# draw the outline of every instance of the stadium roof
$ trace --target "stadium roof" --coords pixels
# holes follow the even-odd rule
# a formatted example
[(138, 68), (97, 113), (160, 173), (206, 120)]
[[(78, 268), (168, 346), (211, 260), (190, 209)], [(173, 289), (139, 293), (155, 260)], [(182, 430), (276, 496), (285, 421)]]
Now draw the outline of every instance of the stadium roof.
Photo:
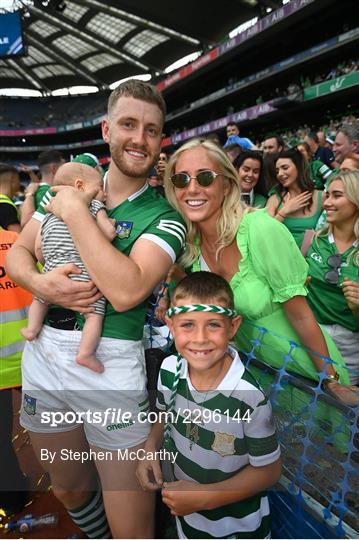
[(130, 76), (148, 74), (157, 78), (163, 74), (165, 68), (177, 60), (193, 52), (207, 50), (227, 37), (229, 32), (242, 23), (254, 17), (264, 15), (267, 9), (276, 9), (282, 5), (282, 0), (223, 0), (216, 2), (205, 0), (18, 0), (12, 3), (22, 6), (23, 37), (26, 49), (26, 55), (0, 58), (0, 88), (21, 88), (51, 92), (57, 89), (83, 85), (105, 88), (116, 81)]

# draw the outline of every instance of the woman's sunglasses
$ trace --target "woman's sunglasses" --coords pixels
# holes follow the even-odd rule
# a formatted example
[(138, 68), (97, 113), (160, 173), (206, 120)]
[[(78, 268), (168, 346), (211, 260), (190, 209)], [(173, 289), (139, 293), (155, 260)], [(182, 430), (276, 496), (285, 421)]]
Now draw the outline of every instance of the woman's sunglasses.
[(171, 176), (170, 179), (173, 185), (178, 188), (184, 188), (190, 183), (191, 179), (195, 179), (198, 184), (203, 187), (209, 187), (213, 182), (221, 173), (217, 173), (211, 170), (205, 170), (200, 172), (195, 176), (191, 176), (186, 173), (177, 173)]
[(324, 277), (327, 282), (331, 284), (335, 285), (338, 283), (339, 279), (339, 269), (341, 268), (342, 262), (341, 255), (338, 253), (332, 255), (327, 259), (327, 263), (332, 269), (327, 272)]

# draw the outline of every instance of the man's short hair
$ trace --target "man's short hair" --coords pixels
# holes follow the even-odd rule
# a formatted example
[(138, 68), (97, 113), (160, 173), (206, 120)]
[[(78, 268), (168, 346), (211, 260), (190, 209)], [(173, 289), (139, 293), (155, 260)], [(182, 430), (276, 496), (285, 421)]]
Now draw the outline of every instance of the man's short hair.
[(113, 90), (108, 99), (108, 116), (120, 97), (129, 97), (157, 105), (163, 114), (163, 120), (165, 120), (166, 112), (166, 104), (161, 94), (154, 85), (135, 79), (129, 79), (121, 84)]
[(18, 172), (16, 168), (14, 166), (3, 163), (0, 163), (0, 178), (1, 178), (6, 175), (13, 174), (18, 174)]
[(270, 134), (265, 137), (264, 141), (272, 138), (276, 140), (278, 146), (282, 147), (284, 150), (285, 145), (285, 141), (284, 140), (281, 136), (274, 134)]
[(338, 129), (337, 133), (340, 132), (344, 134), (348, 139), (349, 143), (351, 144), (355, 141), (359, 140), (359, 123), (355, 123), (351, 124), (347, 123), (343, 123)]
[(319, 144), (319, 139), (317, 133), (313, 131), (309, 131), (307, 134), (307, 137), (314, 141), (317, 144)]
[(59, 151), (55, 150), (49, 150), (43, 152), (39, 154), (37, 162), (38, 166), (40, 170), (45, 166), (51, 164), (58, 164), (58, 165), (62, 164), (63, 160), (63, 156), (62, 155)]
[(239, 127), (237, 123), (233, 121), (229, 122), (226, 126), (227, 129), (229, 126), (235, 126), (239, 131)]

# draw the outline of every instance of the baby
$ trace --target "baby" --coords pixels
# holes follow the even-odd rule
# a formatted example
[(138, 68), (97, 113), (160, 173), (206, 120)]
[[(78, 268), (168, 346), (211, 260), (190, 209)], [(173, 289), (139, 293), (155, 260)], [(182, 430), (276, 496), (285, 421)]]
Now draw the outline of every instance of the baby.
[[(47, 272), (55, 268), (69, 263), (73, 263), (82, 270), (81, 274), (70, 275), (71, 279), (79, 281), (89, 281), (90, 278), (65, 223), (49, 212), (43, 220), (37, 237), (35, 246), (37, 259), (44, 265), (42, 272)], [(82, 191), (98, 188), (96, 199), (92, 200), (88, 209), (96, 220), (99, 227), (111, 242), (115, 236), (114, 220), (108, 219), (103, 201), (104, 197), (102, 177), (96, 169), (81, 163), (71, 162), (61, 166), (56, 173), (54, 180), (54, 185), (64, 185), (71, 186)], [(104, 368), (101, 362), (96, 358), (95, 353), (101, 335), (106, 306), (106, 300), (103, 296), (93, 304), (94, 312), (84, 314), (85, 319), (80, 346), (76, 359), (77, 363), (99, 373), (103, 372)], [(29, 309), (28, 326), (20, 331), (27, 340), (33, 340), (40, 333), (44, 319), (48, 310), (48, 305), (35, 297)]]

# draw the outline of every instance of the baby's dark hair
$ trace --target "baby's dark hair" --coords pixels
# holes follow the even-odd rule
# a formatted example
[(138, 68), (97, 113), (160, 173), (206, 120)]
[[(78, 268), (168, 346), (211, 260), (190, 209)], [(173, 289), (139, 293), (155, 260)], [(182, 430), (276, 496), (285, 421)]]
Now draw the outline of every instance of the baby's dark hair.
[(173, 292), (171, 302), (174, 307), (177, 304), (178, 300), (182, 300), (188, 297), (194, 298), (196, 303), (219, 304), (223, 307), (234, 309), (234, 298), (232, 290), (227, 281), (223, 278), (215, 273), (204, 271), (199, 271), (186, 276), (183, 280), (178, 283)]

